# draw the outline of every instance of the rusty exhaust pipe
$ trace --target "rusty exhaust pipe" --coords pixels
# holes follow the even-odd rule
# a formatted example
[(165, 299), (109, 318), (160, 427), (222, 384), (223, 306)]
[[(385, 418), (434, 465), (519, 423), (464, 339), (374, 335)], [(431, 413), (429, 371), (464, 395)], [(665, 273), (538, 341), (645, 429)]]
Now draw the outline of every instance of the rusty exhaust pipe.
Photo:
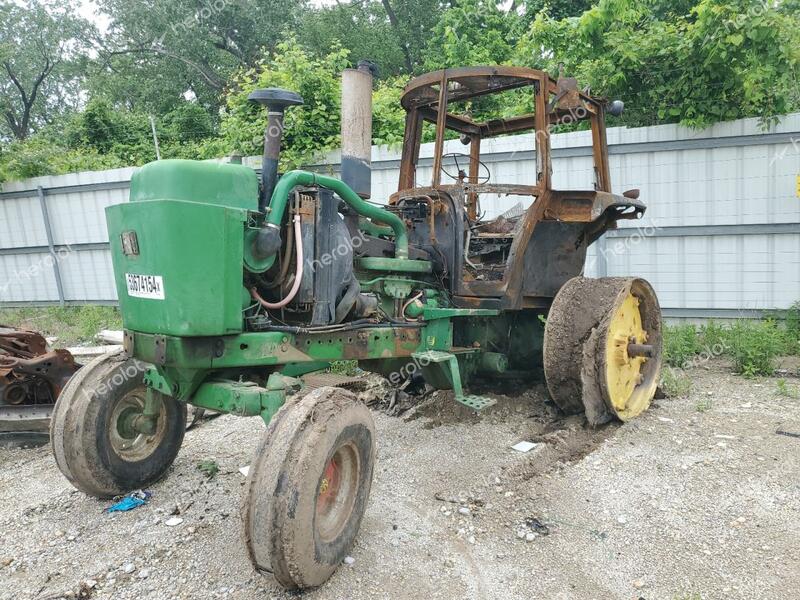
[(372, 85), (376, 66), (370, 61), (359, 61), (357, 69), (345, 69), (342, 74), (341, 121), (341, 144), (342, 148), (341, 167), (341, 179), (364, 200), (371, 196)]

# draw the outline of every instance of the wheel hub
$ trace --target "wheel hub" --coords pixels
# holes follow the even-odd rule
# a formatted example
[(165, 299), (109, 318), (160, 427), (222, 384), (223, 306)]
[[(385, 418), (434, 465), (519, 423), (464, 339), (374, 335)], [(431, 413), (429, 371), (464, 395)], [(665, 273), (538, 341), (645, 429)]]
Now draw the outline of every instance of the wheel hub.
[(643, 328), (641, 314), (639, 310), (639, 299), (629, 292), (612, 317), (609, 324), (607, 352), (607, 382), (610, 399), (616, 410), (624, 410), (628, 401), (636, 386), (641, 383), (641, 368), (646, 358), (642, 356), (632, 356), (628, 349), (631, 344), (636, 345), (647, 341), (647, 334)]
[(133, 462), (142, 460), (150, 455), (160, 444), (166, 433), (166, 419), (165, 408), (162, 404), (157, 415), (151, 416), (145, 415), (146, 393), (135, 390), (118, 399), (112, 411), (109, 426), (109, 440), (113, 449), (119, 457), (124, 460)]
[(352, 444), (346, 444), (336, 450), (325, 466), (318, 488), (316, 511), (317, 530), (321, 539), (328, 541), (335, 539), (339, 534), (346, 523), (355, 503), (360, 467), (357, 450)]

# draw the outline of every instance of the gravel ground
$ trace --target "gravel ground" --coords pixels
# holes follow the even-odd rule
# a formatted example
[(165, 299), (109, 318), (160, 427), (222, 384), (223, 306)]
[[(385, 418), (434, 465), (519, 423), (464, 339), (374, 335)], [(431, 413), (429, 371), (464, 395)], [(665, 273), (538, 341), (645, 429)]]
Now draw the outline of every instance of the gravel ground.
[[(310, 599), (359, 598), (619, 598), (676, 599), (796, 597), (800, 582), (800, 439), (774, 432), (800, 432), (800, 400), (777, 395), (775, 379), (750, 381), (730, 375), (722, 364), (691, 371), (694, 387), (689, 399), (658, 400), (652, 410), (629, 424), (588, 431), (578, 418), (561, 419), (548, 404), (542, 386), (527, 390), (509, 387), (496, 406), (476, 417), (440, 393), (401, 418), (374, 412), (379, 434), (379, 458), (370, 504), (348, 566), (344, 564), (326, 585), (303, 595)], [(238, 468), (248, 464), (264, 427), (259, 420), (223, 416), (188, 433), (181, 453), (167, 478), (153, 486), (151, 503), (128, 513), (104, 514), (105, 503), (75, 492), (58, 471), (48, 449), (0, 450), (0, 594), (2, 600), (72, 596), (100, 598), (290, 598), (274, 582), (251, 571), (240, 537), (239, 505), (244, 479)], [(221, 471), (210, 481), (196, 466), (203, 460), (216, 460)], [(526, 455), (509, 448), (523, 439), (539, 443)], [(177, 512), (183, 522), (170, 528), (166, 523)]]

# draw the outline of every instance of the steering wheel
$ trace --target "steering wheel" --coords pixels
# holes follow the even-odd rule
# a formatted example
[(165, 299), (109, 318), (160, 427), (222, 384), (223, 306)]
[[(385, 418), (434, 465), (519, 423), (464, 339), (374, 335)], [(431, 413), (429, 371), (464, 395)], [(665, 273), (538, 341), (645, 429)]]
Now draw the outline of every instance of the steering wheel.
[[(444, 154), (442, 157), (442, 162), (441, 171), (453, 180), (462, 181), (468, 178), (468, 176), (465, 171), (461, 169), (458, 160), (459, 157), (465, 158), (468, 165), (470, 161), (470, 156), (466, 154), (454, 152), (452, 153)], [(491, 172), (487, 165), (482, 161), (478, 160), (479, 167), (478, 171), (477, 184), (485, 184), (491, 179)], [(444, 161), (447, 157), (451, 157), (457, 170), (457, 175), (454, 175), (445, 168)], [(481, 175), (481, 168), (485, 171), (485, 175)]]

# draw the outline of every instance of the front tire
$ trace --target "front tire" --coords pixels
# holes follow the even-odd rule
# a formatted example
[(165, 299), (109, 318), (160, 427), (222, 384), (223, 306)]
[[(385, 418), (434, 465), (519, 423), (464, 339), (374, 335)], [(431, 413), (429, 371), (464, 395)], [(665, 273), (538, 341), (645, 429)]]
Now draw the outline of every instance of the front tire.
[(272, 573), (279, 584), (288, 589), (301, 589), (319, 586), (331, 576), (351, 548), (359, 528), (369, 497), (376, 451), (374, 423), (368, 409), (350, 392), (338, 388), (324, 387), (313, 391), (301, 399), (288, 401), (270, 423), (249, 472), (243, 507), (244, 537), (250, 558), (256, 569)]
[(126, 359), (123, 351), (102, 355), (90, 362), (73, 376), (58, 398), (51, 420), (51, 440), (54, 456), (61, 471), (76, 488), (90, 495), (100, 498), (112, 497), (146, 486), (161, 478), (177, 456), (184, 436), (186, 417), (186, 405), (161, 394), (161, 408), (155, 431), (152, 435), (130, 433), (119, 425), (132, 412), (141, 412), (147, 390), (143, 380), (146, 365), (134, 359)]

